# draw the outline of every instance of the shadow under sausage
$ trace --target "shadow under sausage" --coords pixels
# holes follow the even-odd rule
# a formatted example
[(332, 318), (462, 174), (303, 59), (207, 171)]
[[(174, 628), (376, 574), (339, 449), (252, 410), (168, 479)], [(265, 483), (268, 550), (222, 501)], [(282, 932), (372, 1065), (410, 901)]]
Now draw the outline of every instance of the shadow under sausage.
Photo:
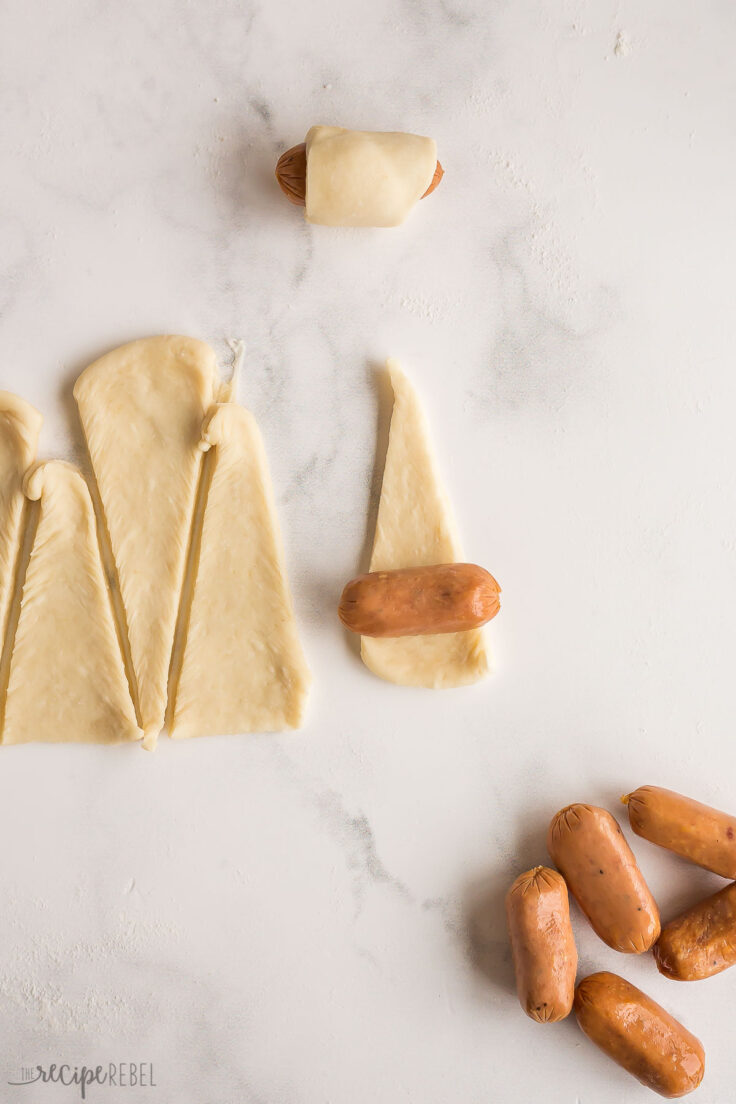
[(493, 873), (471, 884), (465, 893), (464, 910), (467, 957), (473, 969), (485, 981), (511, 994), (516, 992), (514, 972), (506, 925), (504, 899), (510, 883), (506, 869)]
[(471, 883), (466, 890), (463, 907), (466, 936), (466, 953), (471, 966), (483, 981), (510, 994), (516, 994), (515, 978), (506, 922), (505, 899), (508, 889), (519, 874), (536, 866), (551, 864), (546, 849), (546, 831), (554, 809), (530, 820), (525, 817), (511, 842), (503, 841), (498, 851), (509, 856), (501, 866)]

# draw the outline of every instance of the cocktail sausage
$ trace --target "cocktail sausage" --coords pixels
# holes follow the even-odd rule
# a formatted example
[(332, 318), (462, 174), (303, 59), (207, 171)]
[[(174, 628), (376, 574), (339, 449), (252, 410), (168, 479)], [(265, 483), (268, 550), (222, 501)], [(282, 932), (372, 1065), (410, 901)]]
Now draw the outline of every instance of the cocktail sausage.
[(691, 862), (729, 879), (736, 879), (736, 818), (670, 790), (654, 786), (642, 786), (620, 799), (627, 805), (631, 827), (636, 834), (683, 857)]
[(340, 619), (347, 628), (364, 636), (383, 637), (451, 633), (469, 630), (480, 626), (494, 617), (500, 608), (498, 583), (488, 571), (478, 565), (453, 563), (366, 573), (350, 581), (344, 588), (338, 611)]
[(539, 866), (518, 876), (506, 894), (506, 913), (520, 1003), (527, 1015), (539, 1022), (554, 1022), (565, 1018), (572, 1010), (577, 964), (577, 953), (570, 921), (567, 888), (561, 874), (547, 867)]
[(559, 811), (550, 824), (547, 840), (549, 854), (564, 877), (571, 892), (601, 939), (614, 949), (626, 953), (642, 953), (650, 948), (660, 934), (660, 924), (658, 908), (617, 822), (606, 810), (585, 804), (573, 804)]
[(697, 1088), (703, 1078), (705, 1066), (704, 1050), (701, 1042), (652, 999), (620, 976), (607, 972), (590, 974), (577, 987), (574, 1004), (577, 1020), (582, 1030), (599, 1048), (647, 1087), (667, 1098), (681, 1097)]
[(701, 901), (666, 925), (654, 947), (654, 955), (659, 972), (670, 979), (686, 981), (699, 980), (712, 976), (736, 964), (736, 882)]

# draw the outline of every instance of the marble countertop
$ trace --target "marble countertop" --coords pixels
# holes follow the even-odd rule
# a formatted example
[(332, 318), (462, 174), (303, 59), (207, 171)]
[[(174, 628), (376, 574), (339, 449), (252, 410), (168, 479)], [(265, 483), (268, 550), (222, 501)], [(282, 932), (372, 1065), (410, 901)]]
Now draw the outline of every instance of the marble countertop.
[[(501, 904), (517, 872), (545, 859), (544, 828), (558, 806), (581, 799), (616, 809), (620, 793), (653, 782), (735, 810), (736, 504), (734, 277), (736, 10), (730, 0), (693, 4), (663, 0), (324, 0), (299, 6), (282, 0), (9, 1), (0, 14), (3, 180), (0, 208), (0, 387), (18, 391), (45, 413), (44, 455), (78, 455), (71, 385), (81, 367), (119, 342), (158, 332), (180, 332), (209, 339), (224, 356), (229, 336), (248, 345), (239, 397), (258, 415), (270, 458), (298, 614), (315, 683), (307, 725), (300, 734), (163, 742), (154, 756), (130, 748), (26, 747), (2, 751), (1, 1101), (78, 1100), (75, 1089), (6, 1087), (24, 1065), (153, 1062), (156, 1088), (88, 1090), (88, 1099), (187, 1104), (517, 1104), (617, 1104), (655, 1099), (587, 1043), (572, 1021), (540, 1029), (516, 1005)], [(503, 610), (488, 632), (496, 671), (480, 688), (432, 693), (385, 686), (364, 669), (334, 618), (340, 586), (363, 565), (377, 485), (376, 458), (387, 414), (378, 368), (389, 353), (400, 358), (424, 397), (469, 557), (486, 564), (503, 584)], [(400, 231), (311, 229), (281, 197), (272, 176), (276, 157), (315, 121), (434, 135), (447, 176)], [(708, 1058), (699, 1104), (726, 1104), (732, 1097), (734, 972), (687, 987), (660, 978), (651, 962), (610, 952), (575, 914), (582, 970), (616, 969), (652, 994), (704, 1040)], [(666, 916), (711, 889), (718, 880), (637, 842), (636, 852)]]

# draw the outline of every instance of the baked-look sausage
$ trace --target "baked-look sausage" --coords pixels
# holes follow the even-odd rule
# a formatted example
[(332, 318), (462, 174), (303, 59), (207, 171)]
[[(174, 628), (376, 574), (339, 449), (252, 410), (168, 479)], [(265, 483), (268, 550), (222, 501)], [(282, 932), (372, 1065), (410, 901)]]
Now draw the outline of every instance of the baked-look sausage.
[(627, 805), (631, 827), (636, 834), (683, 857), (693, 863), (729, 879), (736, 879), (736, 818), (670, 790), (654, 786), (642, 786), (620, 799)]
[(598, 972), (590, 975), (581, 981), (576, 990), (574, 1006), (578, 1024), (587, 1037), (610, 1057), (647, 1087), (667, 1098), (681, 1097), (697, 1088), (703, 1078), (705, 1066), (704, 1050), (701, 1042), (652, 999), (620, 976), (607, 972)]
[(573, 804), (559, 811), (550, 824), (547, 840), (549, 854), (563, 875), (571, 892), (601, 939), (614, 949), (626, 953), (642, 953), (650, 948), (660, 933), (659, 911), (617, 822), (606, 810), (585, 804)]
[(565, 1018), (571, 1011), (574, 997), (577, 953), (570, 921), (567, 887), (561, 875), (548, 867), (538, 866), (518, 876), (506, 894), (506, 912), (519, 1000), (526, 1014), (538, 1022), (554, 1022)]
[(483, 568), (473, 564), (446, 564), (368, 573), (357, 577), (345, 586), (338, 610), (341, 621), (350, 631), (371, 637), (397, 637), (460, 632), (478, 627), (491, 619), (498, 613), (500, 588), (495, 579)]
[(674, 980), (688, 981), (699, 980), (712, 976), (736, 964), (736, 882), (704, 899), (664, 926), (653, 951), (658, 969), (665, 976)]

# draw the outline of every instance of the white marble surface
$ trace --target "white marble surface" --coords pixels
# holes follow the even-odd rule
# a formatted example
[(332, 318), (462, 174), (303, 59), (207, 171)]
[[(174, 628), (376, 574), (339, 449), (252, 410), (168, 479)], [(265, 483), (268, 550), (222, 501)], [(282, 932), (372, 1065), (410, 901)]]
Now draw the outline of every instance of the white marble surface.
[[(75, 1100), (74, 1091), (7, 1088), (18, 1067), (39, 1062), (153, 1061), (157, 1090), (91, 1090), (89, 1099), (191, 1104), (503, 1104), (542, 1098), (550, 1104), (615, 1104), (654, 1099), (589, 1045), (572, 1022), (540, 1029), (515, 1004), (501, 908), (502, 891), (518, 871), (545, 858), (543, 828), (558, 805), (582, 799), (615, 807), (620, 792), (654, 781), (736, 809), (734, 671), (736, 652), (736, 384), (734, 336), (736, 13), (732, 0), (378, 0), (374, 1), (198, 0), (7, 0), (0, 13), (2, 192), (0, 200), (0, 387), (18, 390), (45, 412), (44, 454), (78, 452), (69, 387), (81, 366), (120, 341), (162, 331), (248, 341), (241, 397), (258, 415), (270, 454), (298, 612), (316, 684), (303, 734), (163, 743), (154, 757), (132, 749), (18, 747), (1, 753), (3, 935), (0, 944), (3, 1102)], [(342, 583), (363, 564), (380, 408), (375, 369), (388, 353), (402, 357), (425, 398), (470, 557), (488, 565), (504, 586), (504, 609), (489, 631), (497, 672), (482, 688), (432, 694), (385, 686), (364, 670), (337, 625), (333, 608)], [(433, 134), (447, 178), (401, 231), (311, 230), (275, 189), (274, 159), (317, 121)], [(732, 1100), (734, 975), (687, 987), (660, 979), (650, 959), (632, 961), (604, 948), (576, 914), (582, 969), (614, 968), (644, 987), (704, 1039), (709, 1059), (700, 1104)], [(635, 849), (667, 916), (717, 881), (639, 843)]]

